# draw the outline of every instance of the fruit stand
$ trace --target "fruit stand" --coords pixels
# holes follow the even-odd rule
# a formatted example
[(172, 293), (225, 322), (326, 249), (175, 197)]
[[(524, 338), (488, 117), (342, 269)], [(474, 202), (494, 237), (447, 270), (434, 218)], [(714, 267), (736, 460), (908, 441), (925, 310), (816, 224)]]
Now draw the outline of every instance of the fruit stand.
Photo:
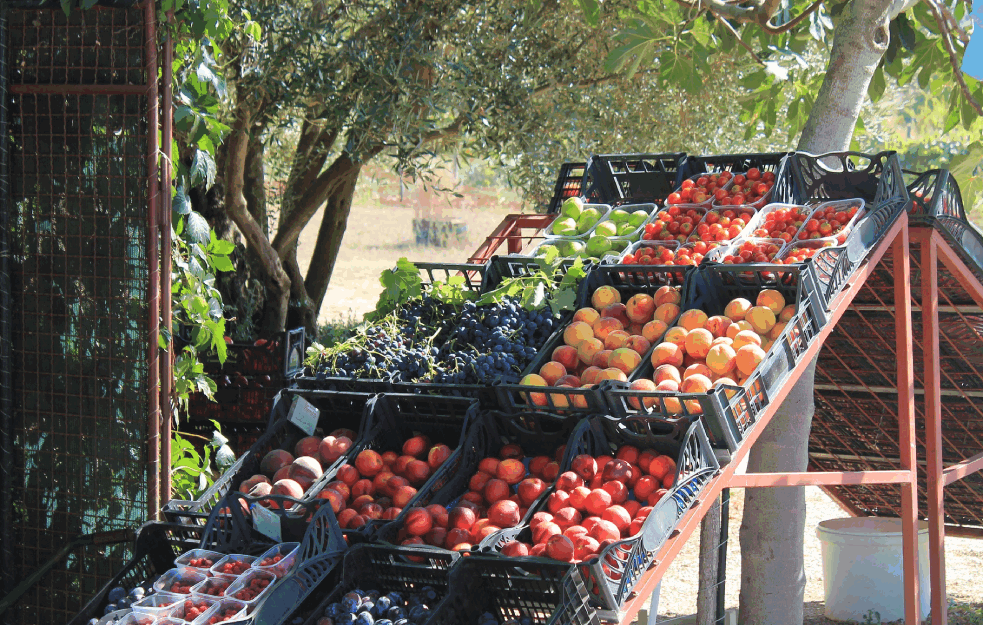
[[(899, 516), (903, 527), (905, 621), (919, 623), (916, 534), (919, 516), (930, 521), (933, 623), (945, 623), (944, 532), (978, 533), (975, 488), (944, 491), (975, 482), (983, 457), (975, 419), (953, 424), (957, 402), (975, 407), (973, 390), (953, 379), (961, 370), (979, 376), (974, 360), (940, 337), (940, 324), (970, 326), (983, 300), (983, 238), (965, 219), (954, 182), (943, 172), (911, 182), (912, 203), (896, 153), (877, 154), (603, 155), (563, 167), (549, 215), (510, 215), (465, 265), (397, 264), (389, 276), (409, 286), (397, 296), (384, 295), (366, 331), (343, 344), (309, 348), (304, 371), (276, 396), (264, 435), (197, 501), (172, 501), (139, 533), (133, 558), (71, 622), (81, 624), (203, 622), (418, 625), (422, 623), (632, 623), (647, 602), (655, 615), (663, 574), (726, 488), (821, 485), (853, 514)], [(808, 473), (748, 474), (738, 469), (789, 393), (816, 360), (817, 403)], [(851, 342), (869, 377), (851, 385), (850, 371), (828, 347)], [(862, 391), (881, 398), (890, 386), (890, 417), (876, 422), (859, 412)], [(878, 320), (878, 351), (843, 333), (866, 316)], [(964, 357), (966, 367), (942, 370), (940, 358)], [(834, 389), (854, 402), (829, 407)], [(919, 488), (929, 503), (919, 514)]]

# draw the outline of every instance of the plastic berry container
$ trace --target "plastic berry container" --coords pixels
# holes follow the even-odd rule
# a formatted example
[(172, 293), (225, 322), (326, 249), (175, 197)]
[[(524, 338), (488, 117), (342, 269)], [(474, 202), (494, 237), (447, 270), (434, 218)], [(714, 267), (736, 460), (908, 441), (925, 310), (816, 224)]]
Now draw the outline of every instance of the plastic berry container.
[(235, 620), (246, 614), (246, 605), (242, 602), (229, 599), (224, 599), (217, 602), (213, 605), (205, 612), (192, 621), (192, 625), (207, 625), (211, 623), (217, 623)]
[[(855, 225), (866, 214), (864, 199), (858, 199), (841, 200), (826, 202), (816, 207), (812, 212), (806, 222), (795, 237), (795, 242), (830, 238), (834, 239), (837, 245), (843, 245)], [(841, 221), (842, 227), (837, 231), (823, 232), (819, 229), (814, 232), (819, 236), (814, 236), (810, 230), (813, 219), (819, 221), (824, 215), (841, 214), (849, 218), (845, 223)], [(855, 213), (851, 216), (847, 214), (851, 209)]]
[(294, 543), (282, 543), (273, 547), (266, 552), (260, 555), (252, 564), (252, 570), (267, 571), (279, 577), (283, 577), (293, 566), (296, 562), (300, 551), (300, 543), (292, 542)]
[(187, 625), (187, 622), (182, 619), (170, 617), (162, 617), (155, 621), (155, 625)]
[(174, 605), (162, 616), (174, 619), (179, 619), (186, 622), (193, 622), (202, 615), (207, 613), (218, 601), (216, 598), (204, 596), (188, 596)]
[(672, 193), (667, 199), (666, 204), (680, 204), (685, 203), (702, 206), (709, 208), (714, 200), (714, 191), (709, 192), (704, 200), (698, 202), (693, 200), (692, 197), (687, 198), (684, 192), (687, 186), (699, 189), (698, 181), (702, 178), (707, 178), (709, 183), (709, 177), (718, 176), (724, 174), (729, 178), (718, 188), (728, 190), (733, 184), (733, 175), (729, 172), (716, 172), (714, 173), (702, 173), (694, 175), (682, 181), (679, 188), (675, 190), (674, 194), (680, 194), (679, 201), (674, 203), (677, 198)]
[(226, 596), (244, 603), (248, 606), (256, 605), (273, 587), (277, 580), (277, 576), (266, 570), (252, 569), (239, 577), (227, 590)]
[(197, 569), (186, 567), (167, 570), (157, 581), (154, 582), (153, 587), (156, 592), (167, 592), (182, 595), (190, 595), (192, 587), (209, 577), (205, 573)]
[[(671, 260), (680, 245), (679, 241), (640, 241), (633, 244), (619, 257), (615, 260), (614, 264), (639, 265), (659, 265), (664, 264), (658, 260), (667, 256)], [(651, 250), (651, 252), (642, 252), (644, 250)], [(639, 256), (639, 251), (644, 253)], [(631, 256), (632, 260), (627, 259)]]
[(203, 549), (193, 549), (183, 554), (174, 560), (175, 567), (187, 567), (199, 569), (204, 572), (208, 572), (211, 567), (225, 556), (225, 554)]
[(191, 590), (191, 595), (216, 597), (220, 598), (226, 596), (227, 590), (237, 578), (236, 576), (224, 575), (212, 576), (195, 585)]
[[(714, 262), (724, 264), (768, 263), (776, 264), (781, 262), (781, 257), (787, 244), (783, 239), (767, 238), (742, 238), (727, 246), (716, 249), (707, 254), (706, 262)], [(775, 248), (771, 259), (762, 260), (757, 259), (750, 253), (743, 253), (743, 248), (749, 243), (756, 246), (771, 246)]]
[[(775, 181), (774, 174), (769, 172), (760, 172), (761, 177), (754, 181), (750, 181), (756, 184), (763, 183), (769, 185), (768, 190), (757, 199), (749, 202), (745, 200), (744, 205), (760, 208), (768, 204), (775, 185)], [(735, 174), (731, 181), (731, 185), (725, 189), (730, 191), (736, 183), (738, 176), (746, 176), (748, 172), (740, 172)], [(730, 206), (727, 204), (723, 204), (714, 196), (712, 207), (721, 207)], [(766, 175), (770, 180), (765, 179)]]
[(803, 262), (823, 249), (835, 247), (839, 245), (836, 237), (827, 237), (829, 238), (811, 239), (797, 242), (790, 244), (781, 252), (777, 258), (777, 262), (782, 262), (788, 264)]
[[(706, 214), (708, 209), (704, 206), (692, 204), (682, 204), (678, 205), (669, 205), (664, 209), (660, 211), (647, 223), (643, 227), (641, 234), (641, 240), (658, 242), (671, 241), (682, 242), (693, 233)], [(680, 230), (682, 217), (689, 217), (691, 221), (691, 228), (685, 232)], [(677, 224), (677, 231), (672, 233), (671, 224)]]
[(176, 603), (185, 599), (185, 595), (183, 595), (167, 592), (158, 592), (145, 597), (131, 605), (131, 609), (136, 613), (151, 614), (157, 616), (162, 615)]
[(210, 569), (210, 575), (215, 576), (230, 576), (237, 577), (250, 568), (256, 557), (242, 554), (231, 554), (224, 557), (213, 565)]
[(114, 625), (156, 625), (157, 621), (157, 617), (154, 614), (130, 612), (114, 623)]

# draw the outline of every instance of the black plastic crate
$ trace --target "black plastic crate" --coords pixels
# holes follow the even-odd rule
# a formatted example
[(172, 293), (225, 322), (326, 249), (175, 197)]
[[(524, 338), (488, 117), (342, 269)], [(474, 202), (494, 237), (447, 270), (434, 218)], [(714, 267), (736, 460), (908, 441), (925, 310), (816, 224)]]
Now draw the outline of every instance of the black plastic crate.
[[(421, 499), (438, 491), (458, 473), (463, 464), (468, 434), (478, 414), (478, 404), (473, 400), (463, 398), (408, 394), (381, 394), (372, 399), (367, 406), (357, 439), (348, 452), (312, 485), (308, 493), (315, 497), (332, 481), (343, 464), (352, 463), (359, 453), (368, 448), (382, 453), (386, 451), (401, 453), (403, 443), (414, 435), (421, 434), (428, 436), (433, 444), (443, 443), (452, 449), (450, 457), (417, 489), (417, 493), (406, 507), (412, 507)], [(374, 539), (376, 535), (389, 521), (381, 520), (368, 520), (361, 528), (342, 528), (342, 532), (349, 544), (365, 542)]]
[(581, 196), (584, 177), (586, 172), (587, 164), (582, 162), (569, 162), (561, 164), (553, 195), (547, 209), (547, 214), (554, 214), (558, 213), (563, 202), (568, 198)]
[[(461, 460), (452, 464), (450, 460), (441, 469), (442, 475), (435, 483), (433, 488), (422, 488), (413, 506), (407, 506), (396, 519), (381, 526), (375, 536), (376, 540), (394, 544), (402, 542), (402, 528), (411, 507), (424, 507), (434, 504), (443, 506), (450, 511), (468, 490), (470, 480), (477, 471), (481, 460), (487, 457), (497, 457), (504, 445), (517, 443), (526, 455), (525, 461), (535, 456), (547, 456), (553, 459), (557, 451), (566, 445), (578, 422), (572, 419), (549, 413), (532, 411), (516, 414), (482, 411), (472, 421), (467, 440), (461, 448)], [(569, 467), (560, 461), (560, 473)]]
[(297, 609), (297, 614), (306, 618), (303, 625), (316, 625), (328, 606), (339, 601), (347, 593), (357, 588), (367, 592), (373, 590), (386, 594), (391, 592), (406, 593), (420, 592), (427, 587), (433, 588), (439, 600), (447, 595), (450, 579), (450, 572), (460, 557), (458, 553), (434, 549), (424, 546), (395, 547), (369, 544), (353, 545), (344, 555), (338, 575), (333, 575), (329, 582), (322, 585), (326, 595), (314, 593)]
[(789, 168), (791, 188), (776, 186), (774, 201), (801, 204), (819, 201), (860, 198), (877, 209), (886, 203), (906, 204), (909, 198), (899, 158), (895, 151), (885, 151), (871, 155), (854, 152), (835, 152), (816, 155), (805, 152), (795, 152), (788, 156), (782, 169)]
[[(682, 301), (686, 302), (687, 277), (696, 271), (696, 267), (677, 267), (634, 265), (601, 265), (591, 270), (586, 279), (581, 282), (578, 292), (577, 308), (589, 306), (593, 292), (601, 286), (612, 286), (620, 292), (623, 303), (636, 293), (654, 294), (662, 286), (680, 287)], [(611, 409), (600, 387), (584, 389), (533, 386), (518, 384), (498, 384), (499, 403), (504, 411), (525, 411), (539, 407), (546, 410), (581, 414), (607, 414)], [(559, 327), (523, 372), (522, 376), (538, 372), (543, 365), (550, 360), (555, 349), (564, 344), (563, 333), (570, 320)], [(651, 349), (642, 358), (642, 365), (650, 357)]]
[[(522, 278), (535, 273), (541, 268), (542, 259), (533, 257), (514, 255), (503, 256), (495, 255), (489, 261), (485, 274), (485, 279), (481, 291), (486, 293), (499, 287), (504, 280), (511, 278)], [(575, 259), (570, 258), (562, 261), (555, 277), (557, 283), (561, 280), (575, 263)], [(589, 273), (592, 263), (588, 261), (581, 264), (584, 271)]]
[[(268, 452), (277, 449), (284, 449), (292, 453), (296, 443), (308, 434), (286, 418), (295, 397), (302, 397), (313, 404), (319, 411), (318, 430), (323, 437), (335, 429), (344, 428), (358, 432), (367, 405), (375, 395), (364, 393), (348, 393), (329, 391), (300, 391), (291, 388), (280, 393), (275, 401), (265, 432), (248, 451), (243, 455), (195, 501), (172, 500), (165, 505), (162, 511), (165, 518), (169, 521), (201, 525), (205, 524), (214, 507), (221, 501), (226, 494), (237, 489), (243, 481), (260, 472), (259, 467), (262, 460)], [(307, 492), (310, 497), (317, 492), (312, 485)], [(334, 462), (332, 466), (340, 465), (340, 460)], [(332, 467), (321, 467), (326, 471)]]
[[(621, 382), (606, 385), (603, 391), (614, 414), (622, 416), (644, 414), (656, 417), (677, 435), (691, 420), (702, 419), (714, 448), (735, 451), (757, 420), (757, 415), (763, 410), (785, 382), (805, 351), (827, 321), (809, 269), (804, 265), (778, 265), (766, 264), (724, 265), (712, 264), (700, 268), (690, 279), (683, 310), (699, 308), (709, 316), (722, 314), (727, 303), (738, 296), (754, 302), (761, 289), (773, 289), (781, 292), (788, 304), (796, 303), (797, 311), (756, 370), (742, 386), (717, 387), (706, 393), (685, 393), (634, 391)], [(651, 360), (645, 360), (628, 380), (633, 381), (642, 377), (652, 378), (654, 371)]]
[(518, 569), (503, 559), (476, 555), (464, 559), (452, 570), (449, 596), (437, 606), (427, 625), (475, 625), (482, 614), (491, 613), (500, 622), (527, 617), (537, 624), (552, 625), (601, 625), (596, 612), (589, 605), (585, 587), (579, 571), (574, 567), (553, 561), (539, 560), (535, 568)]
[(911, 223), (931, 225), (931, 218), (946, 216), (965, 221), (966, 217), (960, 190), (955, 179), (947, 169), (935, 169), (920, 174), (906, 171), (903, 173), (916, 177), (907, 187), (912, 204), (909, 210), (909, 219)]
[(583, 196), (589, 198), (591, 203), (616, 204), (646, 202), (652, 202), (662, 205), (669, 194), (681, 184), (682, 167), (685, 157), (685, 153), (666, 153), (664, 154), (618, 154), (592, 155), (588, 161), (583, 184)]
[(937, 216), (935, 226), (961, 258), (969, 269), (976, 275), (977, 279), (983, 282), (983, 234), (975, 225), (964, 220), (948, 216)]
[[(595, 416), (581, 422), (568, 445), (564, 462), (567, 466), (579, 454), (614, 456), (620, 445), (633, 445), (640, 450), (651, 449), (676, 459), (677, 468), (674, 485), (654, 507), (637, 534), (606, 547), (597, 557), (578, 565), (590, 598), (604, 610), (616, 612), (651, 565), (654, 557), (684, 515), (719, 469), (719, 464), (701, 423), (697, 420), (689, 425), (682, 438), (660, 434), (661, 421), (650, 417), (638, 416), (619, 418), (608, 416)], [(531, 543), (531, 531), (527, 525), (500, 532), (489, 546), (496, 552), (509, 541), (516, 540)], [(523, 567), (538, 565), (542, 558), (511, 558), (507, 560)], [(555, 486), (546, 492), (555, 492)]]
[(190, 421), (200, 421), (215, 420), (222, 424), (251, 422), (266, 424), (276, 396), (283, 388), (285, 384), (282, 378), (273, 379), (266, 375), (242, 377), (226, 378), (224, 386), (219, 386), (214, 394), (214, 400), (210, 400), (201, 393), (192, 394), (189, 398), (188, 415)]
[(736, 173), (745, 173), (752, 168), (756, 168), (763, 172), (769, 171), (777, 174), (783, 161), (791, 152), (771, 153), (725, 154), (721, 155), (687, 155), (683, 169), (682, 179), (705, 173), (717, 173), (725, 171)]
[(216, 353), (210, 350), (201, 355), (206, 374), (213, 375), (240, 374), (244, 376), (268, 376), (272, 379), (280, 379), (294, 375), (303, 369), (304, 353), (306, 348), (305, 327), (299, 327), (277, 335), (269, 339), (262, 339), (252, 344), (229, 343), (226, 347), (226, 359), (224, 364), (219, 361)]

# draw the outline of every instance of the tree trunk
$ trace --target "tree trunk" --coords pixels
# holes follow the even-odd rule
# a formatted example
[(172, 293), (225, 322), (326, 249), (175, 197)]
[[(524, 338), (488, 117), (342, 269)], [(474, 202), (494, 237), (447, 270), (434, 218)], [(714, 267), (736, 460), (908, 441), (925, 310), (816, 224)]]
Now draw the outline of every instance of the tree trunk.
[(249, 212), (257, 223), (265, 237), (269, 238), (269, 221), (267, 211), (267, 202), (264, 167), (265, 153), (265, 147), (258, 130), (250, 136), (247, 151), (244, 172), (244, 195)]
[[(351, 208), (354, 193), (362, 164), (351, 163), (351, 167), (343, 174), (344, 178), (329, 197), (326, 204), (315, 247), (305, 282), (306, 291), (312, 303), (312, 310), (315, 320), (322, 305), (342, 242)], [(348, 157), (344, 153), (339, 159)]]
[(697, 600), (697, 625), (714, 625), (716, 621), (717, 595), (717, 584), (719, 557), (718, 550), (720, 542), (721, 524), (727, 520), (722, 518), (722, 510), (721, 501), (718, 497), (706, 514), (701, 524), (699, 563), (699, 584)]
[[(805, 497), (803, 487), (748, 489), (745, 496), (744, 516), (740, 531), (742, 578), (740, 598), (740, 622), (752, 625), (802, 624), (805, 581), (804, 564)], [(847, 150), (872, 76), (889, 43), (889, 23), (904, 6), (892, 6), (891, 0), (851, 0), (837, 24), (827, 72), (797, 148), (814, 153)], [(807, 470), (809, 436), (814, 410), (814, 376), (816, 363), (814, 359), (749, 453), (748, 472), (797, 472)]]
[(292, 328), (302, 324), (306, 329), (309, 336), (317, 337), (317, 309), (307, 292), (303, 275), (301, 271), (297, 257), (297, 248), (295, 244), (283, 257), (284, 268), (291, 280), (291, 315), (290, 324)]

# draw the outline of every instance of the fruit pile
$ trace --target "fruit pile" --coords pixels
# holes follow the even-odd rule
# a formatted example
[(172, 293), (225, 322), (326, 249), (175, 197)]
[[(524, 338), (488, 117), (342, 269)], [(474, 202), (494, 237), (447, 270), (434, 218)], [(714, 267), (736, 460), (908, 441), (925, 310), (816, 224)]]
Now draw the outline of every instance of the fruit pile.
[[(688, 393), (702, 393), (721, 386), (743, 385), (754, 372), (796, 312), (794, 303), (787, 305), (782, 294), (776, 290), (766, 289), (759, 292), (754, 305), (745, 298), (737, 298), (729, 302), (721, 315), (708, 316), (703, 310), (691, 309), (681, 313), (676, 325), (667, 331), (663, 341), (654, 348), (651, 355), (651, 364), (654, 369), (652, 379), (642, 378), (632, 381), (630, 389), (645, 391), (664, 391)], [(669, 414), (682, 414), (684, 405), (688, 414), (701, 414), (702, 408), (697, 400), (686, 400), (684, 404), (674, 397), (665, 397), (664, 404)], [(636, 409), (653, 407), (657, 401), (655, 397), (630, 397), (629, 404)]]
[(779, 241), (782, 245), (773, 242), (763, 241), (746, 240), (734, 249), (732, 253), (723, 255), (718, 261), (724, 264), (759, 263), (765, 263), (782, 262), (774, 260), (779, 253), (783, 247), (784, 243)]
[[(195, 592), (200, 595), (205, 595), (217, 597), (224, 597), (226, 591), (231, 584), (234, 578), (229, 578), (211, 577), (206, 580), (195, 587)], [(233, 574), (237, 576), (249, 568), (248, 563), (242, 563), (246, 565), (240, 572)]]
[[(651, 345), (661, 338), (674, 318), (679, 314), (681, 297), (678, 287), (661, 287), (654, 296), (642, 293), (632, 295), (626, 303), (621, 303), (621, 293), (612, 286), (600, 286), (591, 296), (591, 306), (577, 310), (571, 323), (563, 331), (564, 344), (553, 351), (551, 360), (541, 366), (538, 373), (526, 375), (520, 383), (526, 386), (546, 386), (562, 388), (589, 388), (605, 380), (627, 381), (629, 375), (641, 364)], [(529, 399), (535, 405), (548, 405), (546, 394), (532, 392)], [(553, 407), (562, 408), (567, 400), (565, 395), (553, 394)], [(578, 395), (572, 395), (576, 407), (587, 408), (586, 400)]]
[(706, 213), (706, 209), (698, 207), (668, 204), (666, 208), (658, 213), (655, 219), (644, 226), (642, 240), (671, 241), (675, 240), (683, 243), (691, 235)]
[(276, 577), (270, 574), (258, 574), (247, 581), (241, 589), (235, 591), (232, 596), (236, 599), (247, 602), (251, 601), (257, 597), (272, 583), (276, 580)]
[(414, 507), (409, 510), (397, 537), (403, 545), (425, 544), (457, 551), (469, 551), (490, 535), (503, 529), (517, 526), (525, 516), (528, 509), (557, 478), (563, 453), (561, 448), (554, 457), (542, 456), (531, 458), (527, 470), (524, 451), (518, 445), (510, 444), (502, 447), (498, 458), (488, 457), (481, 460), (477, 471), (469, 478), (468, 489), (449, 511), (443, 506), (434, 504), (424, 507)]
[(807, 259), (812, 257), (817, 253), (824, 248), (834, 246), (834, 241), (825, 241), (821, 242), (817, 241), (816, 243), (802, 244), (790, 248), (783, 254), (783, 258), (777, 262), (788, 264), (794, 264), (803, 262)]
[[(572, 237), (583, 236), (596, 226), (606, 212), (598, 206), (585, 205), (580, 197), (566, 199), (561, 206), (560, 214), (551, 225), (551, 234), (555, 236)], [(615, 230), (609, 234), (613, 236), (617, 231), (617, 224), (611, 222)], [(649, 217), (646, 213), (645, 218)]]
[(417, 593), (409, 594), (404, 598), (403, 593), (395, 592), (384, 594), (376, 590), (367, 591), (356, 589), (344, 594), (339, 601), (328, 605), (316, 625), (423, 625), (430, 617), (432, 610), (441, 598), (433, 587), (423, 585)]
[[(136, 586), (128, 591), (124, 588), (119, 586), (110, 589), (106, 596), (107, 604), (102, 614), (107, 615), (115, 611), (129, 608), (132, 604), (142, 600), (149, 594), (154, 592), (152, 583), (145, 586)], [(92, 618), (86, 625), (94, 625), (99, 622), (99, 618)], [(165, 607), (171, 604), (165, 602), (158, 604)], [(152, 618), (147, 622), (152, 622)]]
[(434, 472), (451, 456), (454, 451), (444, 444), (432, 445), (428, 437), (419, 435), (406, 440), (402, 446), (401, 454), (391, 450), (380, 452), (370, 449), (363, 449), (355, 458), (353, 464), (341, 464), (332, 480), (317, 494), (317, 498), (329, 500), (341, 529), (358, 529), (371, 520), (394, 520), (415, 497), (419, 487), (423, 486)]
[(755, 214), (754, 209), (742, 208), (732, 209), (715, 209), (708, 211), (696, 228), (696, 232), (689, 237), (688, 242), (694, 242), (701, 241), (707, 243), (729, 241), (738, 238)]
[(713, 199), (718, 191), (722, 191), (730, 182), (734, 175), (729, 172), (725, 171), (719, 173), (699, 175), (683, 181), (679, 191), (669, 194), (666, 201), (666, 205), (689, 204), (703, 204)]
[(211, 625), (232, 620), (234, 618), (242, 611), (242, 607), (228, 606), (220, 606), (218, 609), (205, 623)]
[[(299, 500), (316, 480), (322, 476), (323, 467), (327, 467), (340, 458), (351, 448), (355, 434), (351, 429), (337, 429), (324, 438), (314, 436), (302, 438), (295, 445), (293, 454), (283, 449), (274, 449), (267, 453), (260, 462), (260, 472), (243, 481), (238, 490), (251, 497), (258, 498), (270, 495), (285, 495)], [(277, 509), (280, 505), (274, 501), (259, 501), (262, 505)]]
[[(175, 607), (169, 615), (181, 618), (189, 623), (193, 621), (210, 608), (212, 604), (195, 597), (192, 597), (183, 601), (183, 603)], [(236, 614), (240, 610), (236, 610)]]
[(529, 524), (529, 531), (520, 535), (532, 542), (514, 541), (505, 544), (501, 550), (504, 555), (515, 557), (543, 555), (564, 562), (583, 562), (595, 557), (606, 547), (623, 539), (638, 535), (647, 516), (675, 483), (676, 465), (674, 459), (651, 450), (641, 450), (629, 444), (617, 449), (615, 456), (604, 455), (597, 457), (584, 454), (575, 456), (571, 462), (571, 470), (560, 475), (554, 490), (547, 498), (543, 507), (535, 512)]
[(238, 576), (249, 570), (251, 559), (248, 559), (236, 556), (226, 556), (223, 562), (218, 563), (214, 568), (213, 573), (220, 575), (233, 576)]
[(763, 199), (771, 190), (774, 185), (775, 174), (769, 171), (763, 172), (756, 168), (751, 168), (744, 174), (733, 175), (733, 185), (725, 189), (719, 189), (714, 192), (714, 205), (723, 206), (733, 206), (756, 203)]
[(719, 247), (721, 243), (698, 241), (681, 246), (675, 251), (664, 246), (646, 247), (641, 247), (632, 254), (627, 255), (621, 259), (620, 264), (639, 265), (672, 266), (699, 266), (708, 252)]
[(794, 206), (783, 206), (764, 214), (763, 223), (757, 225), (753, 233), (753, 237), (766, 238), (777, 238), (791, 243), (810, 216), (810, 208)]
[(800, 240), (810, 240), (835, 236), (837, 244), (841, 245), (845, 243), (848, 232), (846, 226), (859, 210), (860, 205), (856, 203), (846, 204), (837, 202), (828, 204), (824, 208), (815, 210), (796, 237)]
[(597, 259), (607, 254), (621, 251), (633, 240), (637, 240), (637, 230), (650, 218), (649, 205), (645, 209), (629, 207), (612, 209), (605, 217), (596, 206), (585, 206), (580, 198), (567, 198), (561, 207), (560, 214), (547, 231), (548, 239), (536, 249), (535, 256), (544, 256), (555, 249), (560, 258), (583, 257)]

